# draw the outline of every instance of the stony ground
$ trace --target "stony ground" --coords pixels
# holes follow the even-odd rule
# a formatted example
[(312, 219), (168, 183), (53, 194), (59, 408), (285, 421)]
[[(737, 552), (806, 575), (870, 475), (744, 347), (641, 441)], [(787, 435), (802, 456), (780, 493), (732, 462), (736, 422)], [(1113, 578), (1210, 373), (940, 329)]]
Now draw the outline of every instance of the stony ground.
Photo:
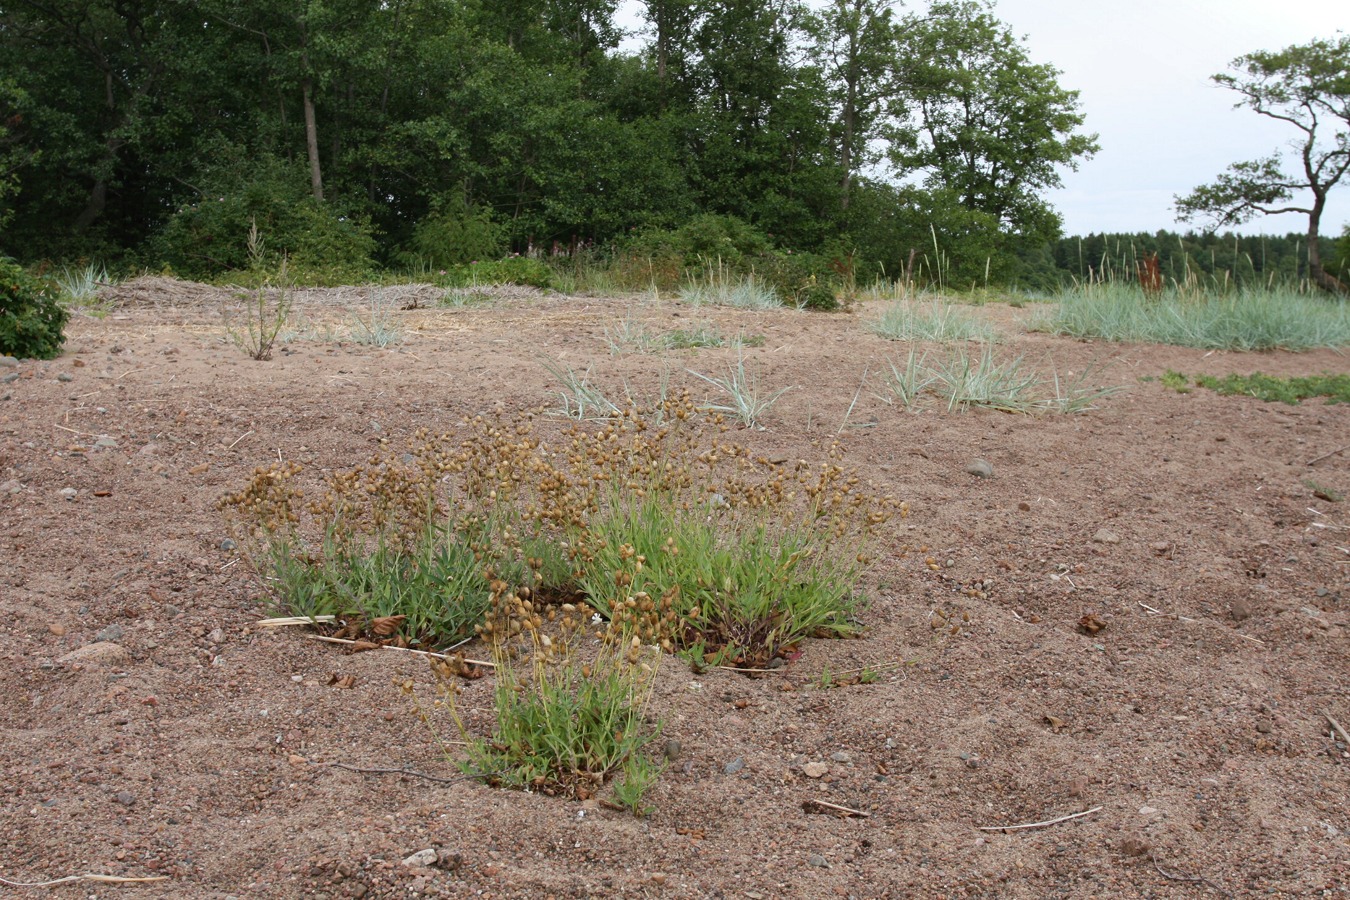
[[(110, 292), (111, 314), (75, 320), (61, 358), (0, 369), (0, 770), (0, 878), (30, 884), (85, 873), (163, 881), (12, 888), (13, 896), (182, 897), (1350, 897), (1350, 751), (1330, 733), (1328, 716), (1350, 726), (1346, 629), (1350, 621), (1350, 506), (1315, 494), (1349, 489), (1350, 408), (1312, 401), (1296, 407), (1166, 388), (1147, 375), (1344, 371), (1339, 352), (1243, 354), (1077, 342), (1025, 331), (1032, 309), (981, 309), (1007, 336), (1001, 351), (1063, 375), (1101, 365), (1100, 382), (1125, 388), (1086, 414), (1043, 416), (901, 408), (876, 398), (877, 373), (908, 350), (867, 332), (875, 307), (834, 315), (694, 309), (669, 300), (512, 295), (464, 309), (426, 310), (425, 287), (384, 291), (402, 343), (383, 350), (346, 340), (353, 313), (369, 316), (371, 297), (359, 289), (304, 294), (295, 338), (269, 362), (253, 362), (223, 339), (220, 290), (147, 278)], [(708, 391), (689, 371), (724, 373), (735, 349), (610, 354), (619, 327), (658, 333), (703, 327), (754, 339), (744, 358), (766, 387), (791, 387), (758, 429), (736, 435), (749, 446), (811, 459), (840, 434), (856, 467), (912, 506), (878, 547), (862, 639), (809, 642), (803, 657), (764, 679), (664, 662), (651, 706), (681, 750), (653, 792), (651, 817), (463, 782), (352, 770), (405, 768), (450, 779), (457, 771), (394, 685), (409, 677), (431, 695), (425, 664), (393, 651), (350, 655), (294, 631), (261, 630), (260, 583), (233, 551), (215, 502), (268, 460), (295, 460), (316, 473), (361, 463), (374, 449), (403, 446), (419, 426), (454, 431), (465, 414), (554, 405), (558, 386), (540, 361), (570, 366), (610, 392), (654, 396), (662, 382)], [(876, 683), (828, 687), (821, 675), (868, 666), (884, 673)], [(470, 721), (485, 722), (491, 678), (465, 686)], [(988, 478), (968, 472), (975, 458), (991, 465)], [(864, 814), (834, 815), (820, 800)]]

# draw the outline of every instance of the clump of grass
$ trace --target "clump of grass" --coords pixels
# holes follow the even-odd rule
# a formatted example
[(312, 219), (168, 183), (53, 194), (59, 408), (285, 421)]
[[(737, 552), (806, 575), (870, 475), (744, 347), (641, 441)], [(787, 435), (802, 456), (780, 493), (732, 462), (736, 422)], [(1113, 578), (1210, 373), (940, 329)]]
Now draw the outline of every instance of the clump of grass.
[(950, 304), (935, 300), (923, 305), (907, 301), (898, 301), (889, 305), (871, 326), (874, 332), (889, 340), (952, 342), (976, 340), (985, 342), (995, 340), (996, 333), (993, 328)]
[(372, 291), (367, 314), (364, 318), (360, 312), (353, 311), (351, 315), (352, 321), (350, 332), (351, 339), (356, 343), (384, 349), (400, 343), (402, 339), (402, 331), (394, 320), (392, 304), (384, 301), (379, 291)]
[(1101, 338), (1112, 341), (1149, 342), (1200, 348), (1250, 351), (1279, 349), (1292, 350), (1350, 346), (1350, 305), (1283, 287), (1246, 287), (1223, 293), (1168, 291), (1158, 298), (1149, 298), (1136, 286), (1113, 282), (1084, 285), (1061, 294), (1056, 310), (1038, 318), (1032, 328), (1077, 337)]
[(1118, 392), (1120, 387), (1093, 384), (1101, 368), (1092, 365), (1072, 377), (1061, 377), (1056, 369), (1047, 377), (1026, 366), (1024, 356), (1001, 360), (990, 344), (984, 344), (977, 355), (962, 347), (955, 348), (931, 365), (927, 353), (920, 357), (912, 347), (904, 363), (888, 360), (889, 372), (883, 372), (883, 391), (876, 396), (888, 403), (896, 402), (908, 409), (914, 409), (924, 394), (934, 395), (944, 402), (948, 411), (964, 411), (973, 406), (1018, 413), (1082, 413), (1096, 408), (1097, 402)]
[[(700, 421), (688, 392), (665, 400), (660, 411), (629, 409), (598, 424), (578, 421), (546, 440), (535, 434), (535, 419), (469, 419), (458, 436), (419, 432), (410, 453), (328, 476), (317, 499), (307, 501), (298, 464), (277, 464), (258, 470), (244, 488), (220, 502), (276, 608), (290, 614), (339, 616), (344, 637), (440, 649), (472, 633), (490, 646), (496, 679), (492, 733), (473, 734), (457, 719), (468, 745), (465, 768), (495, 784), (579, 798), (593, 796), (609, 781), (617, 802), (641, 815), (648, 811), (644, 797), (661, 770), (647, 750), (662, 725), (648, 723), (645, 710), (662, 651), (753, 669), (766, 667), (810, 636), (853, 634), (863, 600), (857, 589), (875, 531), (908, 510), (842, 467), (843, 448), (832, 444), (821, 464), (774, 462), (723, 439), (721, 429)], [(432, 663), (453, 702), (454, 678), (483, 674), (464, 659)]]
[(1306, 399), (1325, 397), (1329, 403), (1350, 402), (1350, 374), (1345, 373), (1287, 377), (1270, 376), (1258, 372), (1251, 375), (1241, 375), (1233, 374), (1220, 378), (1202, 375), (1195, 378), (1195, 385), (1213, 390), (1222, 395), (1234, 395), (1249, 396), (1268, 402), (1281, 402), (1291, 405), (1296, 405)]
[(719, 264), (715, 267), (708, 267), (701, 276), (697, 276), (679, 289), (678, 296), (682, 301), (695, 305), (707, 304), (745, 309), (774, 309), (783, 307), (783, 303), (776, 293), (754, 274), (742, 275), (733, 273)]
[(597, 795), (607, 780), (623, 773), (613, 790), (620, 803), (639, 815), (649, 811), (642, 799), (661, 771), (644, 751), (660, 732), (662, 724), (648, 725), (645, 713), (662, 655), (660, 649), (611, 631), (594, 651), (578, 646), (589, 625), (586, 605), (565, 604), (545, 617), (528, 592), (497, 589), (493, 595), (490, 614), (500, 625), (490, 640), (495, 678), (493, 732), (488, 736), (475, 735), (466, 726), (454, 705), (456, 665), (434, 665), (468, 752), (460, 767), (497, 785), (584, 800)]
[(563, 387), (558, 393), (560, 405), (553, 410), (556, 414), (579, 421), (607, 418), (622, 414), (622, 409), (589, 381), (591, 369), (579, 375), (568, 366), (560, 367), (553, 363), (544, 363), (545, 368), (562, 383)]
[(488, 291), (476, 286), (469, 287), (456, 287), (448, 289), (437, 302), (438, 307), (445, 308), (459, 309), (490, 304), (492, 299)]
[(730, 401), (724, 404), (705, 404), (704, 409), (730, 415), (744, 427), (756, 427), (760, 425), (763, 416), (767, 414), (781, 396), (791, 390), (791, 386), (782, 388), (768, 395), (761, 390), (757, 376), (751, 371), (747, 371), (743, 354), (738, 354), (736, 365), (728, 370), (727, 376), (714, 378), (689, 369), (689, 373), (719, 389)]
[(80, 269), (63, 268), (60, 273), (52, 276), (64, 300), (71, 305), (87, 309), (96, 313), (104, 311), (98, 300), (99, 289), (112, 283), (107, 269), (103, 265), (90, 262)]

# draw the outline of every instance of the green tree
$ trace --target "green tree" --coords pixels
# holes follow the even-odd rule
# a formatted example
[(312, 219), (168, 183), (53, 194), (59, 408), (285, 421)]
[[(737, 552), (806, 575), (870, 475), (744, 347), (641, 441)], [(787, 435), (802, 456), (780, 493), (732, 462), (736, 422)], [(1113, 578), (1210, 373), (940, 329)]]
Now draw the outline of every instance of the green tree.
[(874, 149), (886, 111), (887, 102), (894, 100), (897, 90), (895, 75), (900, 33), (895, 22), (893, 0), (833, 0), (815, 18), (811, 25), (814, 36), (813, 55), (828, 84), (828, 98), (832, 119), (831, 137), (835, 144), (837, 164), (841, 172), (841, 206), (846, 210), (850, 202), (853, 181), (859, 170), (879, 160), (879, 153)]
[[(1229, 67), (1234, 71), (1213, 76), (1214, 82), (1239, 94), (1237, 106), (1290, 126), (1298, 133), (1293, 145), (1298, 174), (1288, 174), (1280, 151), (1265, 158), (1234, 163), (1214, 181), (1176, 199), (1176, 210), (1180, 221), (1209, 218), (1215, 228), (1245, 223), (1258, 216), (1294, 213), (1308, 216), (1307, 242), (1309, 275), (1322, 289), (1345, 293), (1348, 285), (1323, 268), (1319, 227), (1329, 193), (1350, 170), (1350, 35), (1333, 40), (1318, 40), (1272, 52), (1257, 52), (1237, 58)], [(1310, 197), (1307, 203), (1293, 201), (1296, 193)]]
[(896, 110), (901, 123), (891, 131), (890, 160), (901, 174), (924, 172), (924, 185), (932, 191), (954, 192), (965, 209), (989, 215), (1003, 227), (1026, 237), (1052, 238), (1059, 233), (1060, 218), (1040, 196), (1043, 191), (1061, 186), (1061, 168), (1072, 169), (1099, 150), (1095, 135), (1078, 133), (1085, 119), (1078, 105), (1078, 93), (1061, 87), (1054, 66), (1031, 63), (1022, 42), (992, 13), (990, 4), (976, 0), (933, 3), (925, 16), (907, 17), (901, 73), (909, 109)]

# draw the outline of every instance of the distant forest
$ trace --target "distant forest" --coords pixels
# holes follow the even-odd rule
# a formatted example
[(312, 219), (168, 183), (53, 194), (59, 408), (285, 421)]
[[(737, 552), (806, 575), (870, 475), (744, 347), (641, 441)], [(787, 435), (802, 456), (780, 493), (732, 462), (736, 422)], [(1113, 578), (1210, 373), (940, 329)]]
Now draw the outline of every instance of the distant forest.
[[(994, 282), (1039, 288), (1129, 267), (1131, 252), (1158, 251), (1169, 277), (1228, 270), (1236, 278), (1299, 275), (1297, 238), (1239, 239), (1165, 235), (1061, 239), (1062, 221), (1044, 196), (1099, 148), (1075, 92), (1061, 88), (1054, 66), (1031, 59), (1025, 45), (983, 0), (939, 0), (905, 7), (887, 0), (640, 0), (641, 33), (627, 36), (616, 20), (618, 0), (28, 0), (0, 3), (0, 252), (28, 264), (96, 261), (124, 271), (146, 268), (206, 279), (284, 256), (303, 278), (354, 278), (384, 270), (427, 272), (513, 254), (608, 257), (645, 252), (679, 230), (710, 260), (749, 253), (806, 260), (797, 273), (913, 274), (955, 286)], [(250, 259), (247, 238), (254, 224), (261, 239)]]

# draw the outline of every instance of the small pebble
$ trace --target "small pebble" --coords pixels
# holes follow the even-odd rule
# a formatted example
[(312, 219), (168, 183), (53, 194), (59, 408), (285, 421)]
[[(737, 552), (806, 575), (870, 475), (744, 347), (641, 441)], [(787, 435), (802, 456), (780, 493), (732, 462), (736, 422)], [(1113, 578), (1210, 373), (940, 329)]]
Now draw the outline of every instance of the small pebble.
[(439, 857), (437, 851), (432, 848), (427, 848), (416, 852), (407, 857), (403, 861), (403, 865), (411, 867), (422, 867), (435, 865), (438, 861)]
[(809, 855), (807, 863), (809, 866), (823, 868), (827, 867), (828, 865), (827, 861), (823, 855), (817, 853)]
[(1107, 529), (1103, 528), (1096, 532), (1092, 539), (1094, 543), (1118, 544), (1121, 542), (1121, 538), (1115, 533)]
[(94, 639), (98, 642), (115, 642), (121, 639), (124, 634), (124, 629), (119, 625), (114, 623), (107, 626), (98, 633)]
[(232, 538), (227, 538), (222, 540), (219, 546), (222, 551), (230, 552), (236, 549), (237, 544)]
[(217, 627), (210, 632), (207, 636), (208, 641), (213, 644), (222, 644), (225, 639), (225, 633), (222, 628)]
[(682, 750), (681, 742), (675, 739), (669, 739), (664, 742), (663, 749), (666, 759), (673, 761), (678, 758)]
[(131, 792), (125, 791), (120, 791), (115, 796), (115, 800), (120, 804), (128, 807), (134, 805), (136, 801), (135, 797)]
[(67, 372), (62, 372), (57, 374), (57, 380), (61, 382), (69, 382), (73, 381), (73, 375)]
[(828, 765), (823, 762), (811, 762), (803, 766), (803, 773), (808, 777), (813, 779), (823, 777), (829, 770)]
[(836, 762), (846, 764), (852, 761), (848, 752), (840, 751), (831, 754), (830, 759)]
[(15, 357), (8, 355), (0, 355), (0, 367), (14, 367), (18, 365), (18, 361)]
[(62, 489), (58, 492), (60, 496), (68, 501), (74, 501), (78, 495), (78, 490), (71, 487), (67, 487)]
[(975, 458), (965, 468), (965, 472), (974, 476), (982, 478), (987, 478), (992, 477), (993, 473), (992, 465), (983, 459)]
[(730, 775), (735, 774), (743, 769), (745, 765), (744, 757), (739, 757), (724, 766), (724, 773)]

